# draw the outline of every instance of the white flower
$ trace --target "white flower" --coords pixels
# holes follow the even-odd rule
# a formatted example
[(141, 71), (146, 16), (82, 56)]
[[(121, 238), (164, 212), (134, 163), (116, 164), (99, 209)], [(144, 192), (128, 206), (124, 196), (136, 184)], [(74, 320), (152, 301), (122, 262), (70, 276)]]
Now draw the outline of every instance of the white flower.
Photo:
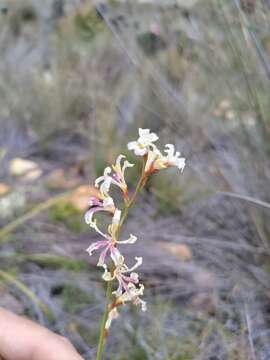
[[(119, 187), (123, 192), (125, 196), (127, 196), (128, 190), (128, 188), (125, 179), (125, 171), (128, 167), (132, 167), (135, 165), (133, 164), (132, 164), (126, 160), (124, 162), (122, 166), (121, 163), (122, 159), (126, 159), (124, 155), (120, 154), (117, 158), (115, 164), (111, 166), (113, 167), (107, 167), (105, 168), (103, 176), (97, 178), (95, 182), (95, 186), (98, 187), (103, 196), (108, 196), (108, 192), (109, 192), (111, 184), (113, 184)], [(114, 171), (114, 173), (112, 173), (112, 168)]]
[(129, 150), (134, 150), (135, 155), (139, 156), (143, 156), (147, 154), (149, 150), (151, 145), (156, 141), (158, 140), (158, 136), (154, 133), (150, 133), (150, 129), (143, 129), (139, 128), (139, 137), (137, 141), (129, 142), (127, 146)]
[[(144, 171), (146, 172), (144, 173), (149, 173), (149, 174), (156, 171), (157, 169), (155, 166), (156, 162), (163, 158), (163, 156), (160, 151), (159, 151), (155, 145), (153, 145), (147, 155), (147, 158)], [(165, 166), (164, 167), (165, 169)]]
[(168, 168), (170, 166), (174, 166), (178, 168), (179, 170), (183, 171), (185, 166), (185, 158), (179, 156), (181, 155), (180, 152), (175, 152), (175, 146), (172, 144), (166, 144), (165, 146), (166, 150), (163, 151), (168, 155), (165, 157)]
[(151, 145), (151, 149), (148, 153), (147, 159), (145, 167), (145, 172), (149, 174), (150, 174), (158, 170), (165, 169), (171, 167), (176, 167), (180, 170), (183, 171), (185, 166), (185, 158), (181, 157), (180, 156), (180, 152), (175, 152), (175, 146), (171, 144), (167, 144), (166, 143), (164, 152), (168, 154), (165, 156), (157, 149), (155, 145)]

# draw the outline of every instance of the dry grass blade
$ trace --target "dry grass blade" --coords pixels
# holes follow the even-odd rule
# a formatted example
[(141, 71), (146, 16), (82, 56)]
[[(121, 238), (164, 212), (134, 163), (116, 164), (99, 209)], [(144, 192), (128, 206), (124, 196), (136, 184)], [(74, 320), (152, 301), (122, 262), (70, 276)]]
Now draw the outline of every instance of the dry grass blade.
[(256, 360), (255, 349), (254, 350), (254, 345), (252, 337), (252, 326), (249, 312), (248, 311), (247, 305), (245, 305), (245, 315), (247, 327), (248, 334), (248, 338), (250, 346), (251, 356), (252, 360)]
[(37, 306), (42, 310), (49, 320), (53, 320), (53, 315), (45, 304), (41, 302), (35, 294), (25, 285), (23, 283), (7, 272), (0, 270), (0, 276), (1, 280), (5, 282), (15, 286), (17, 288), (31, 300)]
[(49, 199), (46, 201), (36, 206), (28, 212), (10, 223), (2, 228), (0, 231), (0, 245), (8, 241), (7, 235), (8, 235), (14, 231), (20, 226), (27, 222), (29, 220), (37, 215), (42, 212), (48, 209), (71, 194), (73, 190), (69, 190), (69, 191), (63, 193), (59, 195)]
[(270, 209), (270, 203), (265, 202), (261, 200), (248, 196), (235, 193), (227, 192), (218, 192), (218, 194), (226, 196), (228, 196), (242, 200), (249, 202), (262, 207)]

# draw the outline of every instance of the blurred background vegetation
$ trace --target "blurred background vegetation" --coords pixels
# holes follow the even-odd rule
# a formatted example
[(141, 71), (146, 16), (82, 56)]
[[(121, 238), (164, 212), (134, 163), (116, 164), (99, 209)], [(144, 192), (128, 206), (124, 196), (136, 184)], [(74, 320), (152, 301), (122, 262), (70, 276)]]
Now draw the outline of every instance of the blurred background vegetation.
[[(146, 286), (147, 312), (142, 314), (135, 308), (125, 307), (108, 341), (107, 360), (199, 360), (270, 359), (270, 224), (269, 220), (270, 202), (270, 0), (113, 0), (109, 1), (73, 0), (0, 0), (0, 224), (1, 266), (0, 304), (19, 314), (24, 314), (69, 338), (85, 359), (94, 359), (100, 318), (104, 307), (104, 293), (94, 259), (90, 259), (84, 250), (96, 237), (84, 223), (83, 218), (92, 189), (91, 183), (118, 154), (126, 151), (126, 143), (137, 136), (137, 127), (148, 127), (159, 134), (162, 142), (175, 143), (188, 161), (183, 175), (170, 171), (154, 176), (131, 214), (126, 230), (139, 236), (138, 244), (127, 251), (126, 257), (143, 256), (142, 279)], [(131, 188), (136, 182), (136, 169), (130, 169)]]

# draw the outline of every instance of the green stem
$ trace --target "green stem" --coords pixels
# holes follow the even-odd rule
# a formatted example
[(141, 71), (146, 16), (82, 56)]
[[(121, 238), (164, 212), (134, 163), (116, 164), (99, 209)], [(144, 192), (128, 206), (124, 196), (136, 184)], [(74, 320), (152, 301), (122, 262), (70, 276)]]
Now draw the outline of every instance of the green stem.
[(138, 194), (145, 184), (147, 179), (147, 177), (144, 172), (144, 169), (145, 163), (143, 163), (141, 176), (138, 182), (135, 190), (133, 195), (129, 201), (127, 203), (124, 209), (123, 213), (119, 226), (119, 230), (117, 234), (117, 238), (119, 238), (120, 232), (123, 225), (127, 217), (129, 210), (133, 205)]
[[(108, 281), (107, 285), (106, 294), (106, 307), (101, 321), (100, 328), (99, 340), (97, 353), (96, 360), (102, 360), (102, 356), (104, 349), (106, 334), (105, 326), (107, 321), (110, 309), (110, 302), (112, 295), (112, 281)], [(118, 240), (120, 235), (121, 229), (127, 217), (129, 210), (133, 205), (138, 194), (142, 188), (145, 184), (147, 178), (146, 177), (144, 171), (144, 167), (145, 163), (143, 163), (141, 176), (138, 182), (135, 190), (133, 195), (130, 200), (126, 202), (120, 222), (118, 230), (116, 234), (116, 240)], [(113, 262), (110, 267), (110, 272), (113, 273), (114, 269)]]
[(104, 349), (105, 337), (106, 336), (105, 329), (106, 322), (108, 318), (109, 312), (109, 308), (112, 290), (112, 283), (110, 280), (107, 284), (106, 295), (106, 307), (101, 321), (100, 328), (99, 340), (97, 353), (96, 360), (102, 360), (102, 354)]

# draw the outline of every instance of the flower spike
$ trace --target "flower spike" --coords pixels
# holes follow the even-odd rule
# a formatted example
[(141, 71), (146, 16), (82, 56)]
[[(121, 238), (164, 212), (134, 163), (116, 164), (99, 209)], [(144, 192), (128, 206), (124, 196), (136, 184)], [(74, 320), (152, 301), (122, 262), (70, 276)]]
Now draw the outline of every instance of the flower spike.
[[(98, 190), (98, 194), (90, 199), (89, 204), (89, 208), (85, 215), (85, 222), (101, 236), (100, 240), (92, 243), (86, 250), (90, 256), (97, 252), (99, 253), (97, 266), (103, 267), (104, 271), (102, 277), (105, 282), (116, 282), (117, 286), (110, 291), (108, 298), (113, 296), (112, 302), (108, 307), (105, 313), (100, 338), (98, 349), (98, 359), (101, 359), (104, 342), (104, 338), (107, 334), (113, 320), (119, 316), (119, 307), (129, 302), (133, 304), (141, 307), (142, 311), (146, 311), (146, 302), (141, 299), (144, 292), (144, 286), (140, 283), (139, 275), (136, 271), (138, 267), (142, 264), (142, 257), (135, 257), (135, 264), (131, 267), (127, 266), (121, 249), (124, 244), (133, 244), (137, 241), (137, 237), (131, 234), (128, 239), (122, 240), (120, 237), (123, 224), (127, 216), (128, 211), (133, 204), (137, 194), (144, 187), (149, 176), (154, 172), (171, 167), (176, 167), (182, 172), (185, 166), (185, 158), (181, 157), (180, 152), (176, 151), (174, 144), (166, 144), (163, 152), (159, 150), (155, 143), (159, 138), (155, 133), (151, 133), (149, 129), (145, 129), (139, 128), (139, 135), (138, 140), (129, 142), (126, 146), (136, 155), (143, 158), (143, 170), (133, 196), (129, 199), (128, 192), (128, 186), (125, 177), (126, 170), (134, 166), (128, 161), (124, 155), (120, 154), (113, 165), (106, 167), (102, 176), (98, 177), (95, 182), (95, 186)], [(111, 214), (111, 221), (106, 230), (102, 232), (97, 225), (97, 220), (95, 216), (98, 212)], [(123, 196), (123, 208), (119, 208), (115, 206), (115, 202), (110, 193), (112, 185), (118, 186)]]

